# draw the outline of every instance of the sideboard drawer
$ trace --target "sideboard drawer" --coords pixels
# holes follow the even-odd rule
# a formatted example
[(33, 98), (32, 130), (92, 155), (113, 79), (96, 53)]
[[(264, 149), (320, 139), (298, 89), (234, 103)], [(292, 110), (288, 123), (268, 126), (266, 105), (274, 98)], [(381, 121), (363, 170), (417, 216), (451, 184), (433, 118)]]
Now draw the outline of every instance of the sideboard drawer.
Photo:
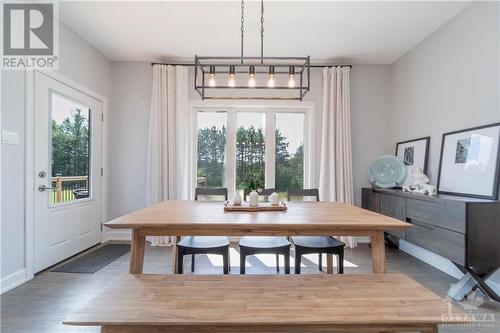
[(465, 233), (466, 209), (465, 203), (456, 201), (428, 201), (424, 200), (406, 199), (406, 216), (414, 220), (419, 220), (425, 222), (461, 233)]
[(405, 221), (406, 219), (406, 199), (401, 197), (389, 195), (382, 194), (380, 197), (380, 213), (400, 220)]
[(406, 231), (406, 240), (414, 244), (447, 258), (456, 263), (463, 265), (465, 264), (465, 234), (460, 233), (442, 228), (417, 220), (412, 220), (413, 227)]

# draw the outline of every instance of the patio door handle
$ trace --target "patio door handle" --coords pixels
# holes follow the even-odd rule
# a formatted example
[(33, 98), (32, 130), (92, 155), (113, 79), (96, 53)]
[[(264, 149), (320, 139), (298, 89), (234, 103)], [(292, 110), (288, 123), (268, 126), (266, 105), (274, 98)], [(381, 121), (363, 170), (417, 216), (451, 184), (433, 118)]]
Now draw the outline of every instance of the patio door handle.
[(40, 185), (38, 188), (39, 191), (42, 192), (47, 191), (45, 190), (55, 189), (51, 187), (47, 187), (44, 185)]

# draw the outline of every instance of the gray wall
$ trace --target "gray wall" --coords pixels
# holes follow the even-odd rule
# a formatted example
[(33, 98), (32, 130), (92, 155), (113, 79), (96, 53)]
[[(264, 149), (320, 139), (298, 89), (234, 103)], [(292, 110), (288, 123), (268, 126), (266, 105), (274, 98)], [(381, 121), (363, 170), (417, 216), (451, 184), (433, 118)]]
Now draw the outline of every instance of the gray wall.
[(150, 63), (118, 62), (112, 62), (112, 98), (113, 102), (110, 123), (110, 144), (111, 164), (109, 169), (113, 171), (110, 176), (110, 217), (113, 218), (144, 207), (146, 203), (146, 167), (148, 130), (152, 84), (152, 71)]
[[(500, 4), (495, 2), (479, 2), (469, 6), (392, 65), (390, 71), (391, 109), (390, 107), (392, 143), (399, 141), (426, 136), (431, 136), (429, 160), (429, 174), (432, 184), (436, 184), (438, 172), (442, 133), (500, 121), (500, 87), (499, 83), (500, 39)], [(500, 269), (490, 279), (491, 286), (500, 292)], [(444, 265), (440, 264), (441, 269), (461, 275), (450, 262)], [(442, 262), (441, 258), (433, 258), (430, 263)]]
[[(25, 148), (25, 71), (2, 71), (1, 84), (2, 103), (1, 120), (2, 129), (19, 133), (20, 145), (8, 145), (2, 144), (2, 161), (1, 178), (2, 182), (1, 223), (0, 231), (1, 237), (1, 270), (0, 275), (2, 279), (25, 268), (25, 247), (24, 192)], [(78, 35), (64, 25), (60, 24), (59, 35), (60, 67), (59, 72), (69, 79), (105, 97), (110, 97), (110, 88), (111, 66), (110, 61), (87, 43)]]
[(24, 240), (24, 186), (25, 182), (24, 171), (24, 146), (25, 140), (24, 136), (25, 120), (25, 79), (23, 71), (1, 71), (1, 80), (2, 96), (1, 103), (1, 121), (2, 129), (19, 133), (19, 145), (2, 144), (1, 151), (1, 218), (0, 235), (1, 239), (0, 258), (1, 262), (0, 277), (4, 277), (21, 270), (25, 267), (24, 262), (25, 245)]
[(442, 133), (500, 121), (499, 98), (499, 54), (498, 3), (484, 2), (472, 4), (391, 66), (390, 74), (391, 84), (391, 130), (393, 142), (426, 136), (431, 136), (429, 164), (431, 182), (435, 184), (437, 180)]
[[(113, 174), (111, 176), (110, 217), (116, 217), (145, 206), (145, 189), (148, 118), (149, 114), (152, 79), (152, 70), (149, 63), (116, 62), (112, 64), (112, 91), (111, 148)], [(389, 67), (382, 65), (355, 65), (351, 73), (351, 102), (353, 141), (353, 155), (355, 198), (357, 204), (361, 203), (360, 188), (368, 184), (366, 171), (370, 162), (378, 156), (392, 151), (388, 135), (379, 135), (389, 122), (388, 106), (389, 88)], [(305, 100), (316, 102), (316, 112), (317, 128), (321, 129), (322, 93), (322, 69), (314, 69), (312, 73), (312, 89), (306, 96)], [(320, 133), (319, 132), (316, 141), (317, 156), (319, 156)], [(200, 99), (194, 91), (190, 91), (190, 99)]]

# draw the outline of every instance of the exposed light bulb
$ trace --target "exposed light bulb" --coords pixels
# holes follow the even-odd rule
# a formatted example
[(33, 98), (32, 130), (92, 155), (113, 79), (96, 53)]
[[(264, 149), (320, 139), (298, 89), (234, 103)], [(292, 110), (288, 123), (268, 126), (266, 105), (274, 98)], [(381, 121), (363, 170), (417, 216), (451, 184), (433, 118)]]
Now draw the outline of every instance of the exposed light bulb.
[(209, 87), (215, 87), (216, 85), (215, 74), (210, 74), (210, 77), (208, 83)]
[(228, 86), (230, 87), (234, 87), (236, 86), (235, 77), (235, 66), (233, 65), (229, 67), (229, 71)]
[(229, 77), (228, 82), (228, 86), (231, 87), (235, 87), (236, 85), (235, 79), (235, 75), (234, 74), (230, 74)]
[(295, 86), (295, 81), (294, 77), (295, 73), (295, 68), (294, 66), (290, 66), (289, 69), (289, 74), (288, 87), (290, 88), (294, 88)]
[(248, 87), (251, 87), (252, 88), (256, 86), (255, 74), (251, 74), (248, 81)]
[(250, 66), (249, 69), (249, 74), (248, 87), (252, 88), (256, 86), (255, 73), (255, 68), (254, 66)]
[(215, 66), (211, 64), (209, 74), (209, 79), (208, 83), (209, 87), (214, 87), (216, 86), (215, 73)]
[(269, 80), (268, 78), (267, 86), (270, 88), (274, 88), (275, 86), (275, 82), (274, 75), (269, 75)]

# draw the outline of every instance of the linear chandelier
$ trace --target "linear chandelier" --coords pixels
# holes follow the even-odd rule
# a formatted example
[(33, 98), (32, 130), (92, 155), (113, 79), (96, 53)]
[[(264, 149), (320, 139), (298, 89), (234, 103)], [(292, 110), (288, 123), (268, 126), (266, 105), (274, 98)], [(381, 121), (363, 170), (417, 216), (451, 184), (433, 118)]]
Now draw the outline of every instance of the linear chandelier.
[(260, 57), (250, 57), (244, 56), (244, 0), (241, 1), (241, 55), (232, 57), (204, 56), (195, 56), (195, 77), (194, 81), (195, 89), (200, 95), (203, 100), (208, 99), (260, 99), (283, 100), (301, 100), (310, 89), (310, 57), (264, 57), (263, 47), (264, 33), (264, 4), (261, 0)]

